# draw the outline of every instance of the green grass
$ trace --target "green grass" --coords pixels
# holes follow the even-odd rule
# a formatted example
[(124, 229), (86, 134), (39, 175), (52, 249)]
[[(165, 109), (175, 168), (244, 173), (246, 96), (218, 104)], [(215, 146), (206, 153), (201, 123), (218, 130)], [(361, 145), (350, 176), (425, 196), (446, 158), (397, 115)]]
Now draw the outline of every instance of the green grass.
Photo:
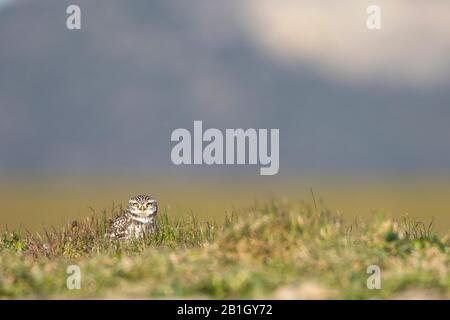
[[(223, 224), (219, 225), (211, 221), (200, 221), (193, 215), (179, 219), (171, 219), (171, 212), (162, 212), (159, 217), (157, 232), (149, 237), (129, 243), (110, 242), (103, 235), (117, 212), (108, 215), (104, 214), (73, 222), (61, 228), (53, 228), (40, 233), (6, 231), (0, 239), (0, 297), (7, 298), (307, 298), (345, 299), (415, 297), (450, 298), (450, 255), (448, 235), (440, 235), (433, 232), (432, 227), (406, 218), (400, 222), (378, 217), (368, 224), (357, 223), (347, 224), (338, 216), (326, 210), (288, 201), (274, 200), (268, 204), (252, 210), (245, 214), (229, 216)], [(81, 290), (68, 290), (66, 286), (67, 267), (74, 264), (81, 268)], [(366, 267), (376, 264), (381, 268), (381, 290), (368, 290)]]

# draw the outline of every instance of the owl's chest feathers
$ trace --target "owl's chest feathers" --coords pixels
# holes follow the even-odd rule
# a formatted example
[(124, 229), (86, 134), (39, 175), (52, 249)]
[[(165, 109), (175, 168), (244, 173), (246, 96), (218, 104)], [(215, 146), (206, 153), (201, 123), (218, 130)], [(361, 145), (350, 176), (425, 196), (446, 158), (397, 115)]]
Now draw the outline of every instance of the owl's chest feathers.
[(154, 225), (154, 218), (152, 217), (144, 220), (132, 219), (131, 220), (128, 226), (127, 230), (129, 235), (133, 235), (134, 237), (138, 237), (143, 235), (144, 233), (148, 233), (152, 232)]

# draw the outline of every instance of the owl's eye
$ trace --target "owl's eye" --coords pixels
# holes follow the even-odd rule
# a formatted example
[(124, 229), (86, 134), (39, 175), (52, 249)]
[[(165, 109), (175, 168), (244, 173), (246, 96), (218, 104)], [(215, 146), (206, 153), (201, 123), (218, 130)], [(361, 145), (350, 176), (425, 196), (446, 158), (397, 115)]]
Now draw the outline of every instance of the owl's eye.
[(133, 205), (134, 207), (138, 207), (138, 203), (133, 203)]

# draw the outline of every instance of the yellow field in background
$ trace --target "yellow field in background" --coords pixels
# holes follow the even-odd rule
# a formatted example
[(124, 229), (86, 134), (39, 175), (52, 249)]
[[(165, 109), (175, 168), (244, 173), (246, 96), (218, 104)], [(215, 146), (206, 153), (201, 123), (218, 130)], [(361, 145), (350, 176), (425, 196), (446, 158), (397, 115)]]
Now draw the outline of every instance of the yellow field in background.
[(400, 217), (405, 214), (427, 223), (433, 219), (437, 230), (447, 233), (450, 228), (450, 180), (446, 177), (351, 177), (321, 177), (268, 179), (264, 177), (250, 179), (242, 177), (191, 178), (185, 177), (181, 178), (173, 177), (167, 178), (141, 178), (137, 184), (130, 178), (102, 178), (30, 179), (4, 179), (0, 184), (0, 229), (11, 229), (19, 227), (36, 231), (43, 226), (61, 225), (75, 218), (92, 215), (91, 207), (97, 214), (105, 210), (110, 214), (112, 205), (124, 205), (130, 196), (140, 193), (151, 193), (158, 201), (160, 210), (167, 208), (171, 215), (181, 215), (195, 213), (202, 219), (214, 219), (218, 222), (222, 221), (226, 212), (236, 211), (239, 215), (256, 202), (264, 202), (274, 196), (286, 198), (293, 201), (303, 201), (312, 204), (311, 188), (317, 201), (322, 198), (325, 206), (332, 211), (343, 215), (346, 221), (351, 223), (356, 217), (363, 220), (377, 213), (382, 213), (389, 217)]

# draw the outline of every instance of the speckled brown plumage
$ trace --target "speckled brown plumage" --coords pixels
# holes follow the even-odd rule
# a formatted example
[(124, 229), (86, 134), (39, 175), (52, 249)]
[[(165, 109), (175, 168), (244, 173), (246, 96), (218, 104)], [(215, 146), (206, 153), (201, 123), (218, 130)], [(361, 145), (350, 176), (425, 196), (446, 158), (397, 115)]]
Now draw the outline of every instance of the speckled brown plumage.
[(115, 221), (112, 224), (106, 235), (108, 238), (116, 240), (129, 240), (133, 238), (139, 238), (154, 231), (155, 227), (155, 220), (158, 208), (157, 203), (150, 195), (138, 195), (130, 199), (126, 208), (121, 216), (117, 217)]

